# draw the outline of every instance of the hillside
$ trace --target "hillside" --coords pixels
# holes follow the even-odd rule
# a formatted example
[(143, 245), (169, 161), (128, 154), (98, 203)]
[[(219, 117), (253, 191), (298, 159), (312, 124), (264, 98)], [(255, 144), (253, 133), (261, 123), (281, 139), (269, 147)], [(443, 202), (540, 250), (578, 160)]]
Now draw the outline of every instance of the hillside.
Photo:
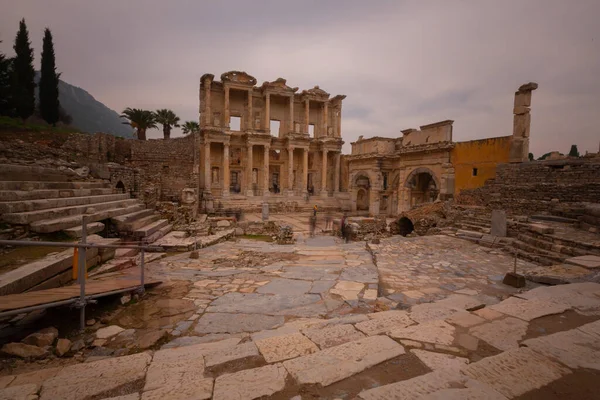
[[(59, 85), (59, 100), (61, 105), (73, 119), (71, 125), (81, 131), (90, 133), (101, 132), (128, 138), (132, 137), (132, 129), (127, 125), (122, 124), (123, 120), (119, 116), (117, 112), (109, 108), (97, 100), (85, 90), (60, 80)], [(36, 84), (39, 80), (39, 72), (36, 72)], [(36, 87), (36, 96), (38, 95), (38, 91)]]

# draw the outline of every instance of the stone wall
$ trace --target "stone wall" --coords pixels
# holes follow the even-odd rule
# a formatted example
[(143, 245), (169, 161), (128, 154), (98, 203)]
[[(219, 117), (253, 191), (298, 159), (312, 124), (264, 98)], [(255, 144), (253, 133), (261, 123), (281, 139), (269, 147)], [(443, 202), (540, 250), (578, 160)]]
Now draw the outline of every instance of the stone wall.
[(111, 135), (110, 134), (98, 133), (92, 135), (86, 134), (81, 134), (77, 133), (70, 136), (61, 147), (63, 150), (74, 153), (76, 156), (84, 158), (91, 161), (102, 162), (112, 162), (123, 163), (129, 158), (131, 145), (134, 141)]
[(491, 209), (503, 209), (513, 214), (523, 214), (548, 213), (557, 208), (560, 204), (585, 202), (598, 203), (600, 199), (600, 158), (580, 158), (552, 161), (538, 161), (515, 164), (498, 164), (496, 178), (487, 182), (482, 188), (463, 190), (457, 198), (457, 204), (481, 205)]

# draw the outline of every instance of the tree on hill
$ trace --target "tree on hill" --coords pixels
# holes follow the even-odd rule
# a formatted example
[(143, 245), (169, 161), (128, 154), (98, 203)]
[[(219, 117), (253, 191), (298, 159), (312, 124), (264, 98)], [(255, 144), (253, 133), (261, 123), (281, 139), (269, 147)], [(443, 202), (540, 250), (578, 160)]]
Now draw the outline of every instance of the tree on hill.
[(172, 127), (179, 127), (179, 123), (180, 119), (172, 110), (166, 109), (160, 109), (155, 111), (155, 121), (163, 126), (163, 131), (164, 139), (169, 139)]
[(570, 149), (568, 156), (573, 157), (579, 157), (580, 155), (578, 150), (577, 145), (573, 144)]
[(44, 32), (42, 57), (41, 60), (41, 75), (39, 83), (39, 103), (40, 113), (42, 117), (46, 122), (55, 126), (60, 117), (59, 91), (58, 87), (60, 74), (56, 72), (55, 56), (51, 31), (47, 27)]
[(200, 131), (199, 123), (195, 121), (186, 121), (182, 126), (182, 130), (185, 135), (192, 133), (196, 133)]
[(16, 115), (23, 119), (27, 118), (33, 114), (35, 110), (35, 85), (34, 81), (35, 73), (33, 65), (33, 52), (29, 38), (27, 27), (23, 18), (19, 24), (19, 30), (16, 36), (13, 48), (16, 54), (13, 60), (12, 77), (12, 94), (16, 112)]
[(13, 115), (14, 109), (12, 101), (11, 84), (11, 73), (12, 59), (6, 57), (4, 54), (0, 53), (0, 115), (7, 116)]
[(528, 155), (529, 161), (533, 161), (534, 160), (534, 156), (533, 153), (530, 152)]
[(122, 123), (129, 125), (136, 130), (137, 139), (142, 140), (146, 140), (146, 133), (147, 129), (157, 128), (155, 117), (155, 114), (151, 111), (139, 109), (133, 109), (128, 107), (121, 113), (121, 118), (125, 118), (129, 121)]

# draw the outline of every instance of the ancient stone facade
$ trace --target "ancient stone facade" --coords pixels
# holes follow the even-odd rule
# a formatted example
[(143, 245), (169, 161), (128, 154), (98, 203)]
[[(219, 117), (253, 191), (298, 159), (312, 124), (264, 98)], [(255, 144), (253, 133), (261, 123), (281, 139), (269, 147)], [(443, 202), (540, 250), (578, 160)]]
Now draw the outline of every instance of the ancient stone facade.
[(215, 199), (227, 204), (228, 200), (244, 200), (256, 197), (318, 195), (323, 198), (334, 197), (340, 192), (340, 160), (342, 143), (341, 115), (343, 95), (332, 97), (318, 86), (298, 93), (298, 88), (288, 86), (286, 80), (282, 78), (256, 86), (256, 79), (244, 72), (231, 71), (221, 75), (221, 81), (214, 80), (214, 76), (210, 74), (203, 75), (200, 84), (200, 168), (203, 172), (198, 179), (204, 200), (211, 201)]
[(385, 214), (394, 215), (420, 204), (452, 198), (463, 189), (481, 187), (487, 179), (494, 178), (497, 164), (505, 162), (522, 162), (528, 160), (529, 146), (531, 92), (537, 88), (537, 84), (530, 83), (520, 87), (515, 95), (514, 112), (514, 129), (511, 136), (457, 143), (452, 141), (453, 121), (449, 120), (422, 126), (418, 129), (407, 129), (402, 131), (403, 136), (399, 138), (388, 138), (376, 137), (365, 139), (361, 138), (352, 144), (352, 154), (344, 158), (348, 171), (348, 183), (353, 211), (365, 211), (372, 215)]

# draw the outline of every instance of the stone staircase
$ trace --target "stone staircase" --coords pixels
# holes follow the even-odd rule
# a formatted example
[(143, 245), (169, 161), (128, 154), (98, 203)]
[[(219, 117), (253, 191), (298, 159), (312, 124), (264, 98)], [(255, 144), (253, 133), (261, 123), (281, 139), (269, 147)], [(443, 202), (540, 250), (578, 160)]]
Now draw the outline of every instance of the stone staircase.
[(74, 238), (81, 237), (82, 224), (84, 215), (88, 223), (87, 228), (88, 234), (116, 231), (122, 238), (150, 243), (158, 239), (171, 230), (172, 226), (152, 210), (145, 209), (145, 205), (137, 199), (130, 198), (129, 194), (116, 192), (107, 181), (81, 177), (71, 170), (62, 171), (48, 168), (14, 165), (0, 165), (0, 220), (8, 224), (25, 226), (30, 233), (47, 234), (61, 231)]

